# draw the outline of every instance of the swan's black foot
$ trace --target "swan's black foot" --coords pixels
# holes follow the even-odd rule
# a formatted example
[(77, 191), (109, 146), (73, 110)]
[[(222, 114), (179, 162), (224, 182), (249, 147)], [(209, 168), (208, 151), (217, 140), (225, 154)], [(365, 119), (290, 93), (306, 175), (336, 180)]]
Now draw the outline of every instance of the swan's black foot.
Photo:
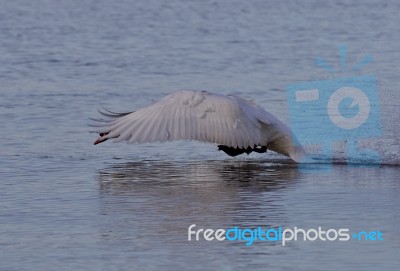
[(236, 156), (244, 153), (245, 151), (244, 149), (234, 148), (235, 147), (230, 147), (223, 145), (218, 145), (218, 150), (220, 150), (224, 151), (227, 155), (232, 156)]
[(245, 149), (246, 148), (238, 148), (230, 147), (223, 145), (218, 145), (218, 150), (222, 150), (223, 151), (230, 156), (236, 156), (245, 153), (249, 155), (251, 152), (264, 153), (267, 151), (267, 147), (266, 146), (262, 146), (260, 147), (254, 146), (254, 148), (249, 147)]
[(259, 153), (263, 153), (267, 152), (267, 148), (266, 146), (262, 146), (256, 147), (256, 145), (253, 149), (253, 151)]

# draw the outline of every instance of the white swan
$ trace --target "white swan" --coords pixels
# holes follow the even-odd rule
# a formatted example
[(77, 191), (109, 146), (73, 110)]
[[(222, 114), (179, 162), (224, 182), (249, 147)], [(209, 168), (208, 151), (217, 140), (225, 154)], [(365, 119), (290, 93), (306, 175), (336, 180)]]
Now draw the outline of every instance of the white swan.
[(100, 123), (94, 132), (101, 135), (94, 143), (95, 145), (112, 138), (117, 142), (126, 141), (130, 143), (161, 142), (179, 140), (193, 140), (218, 144), (218, 148), (232, 157), (244, 153), (248, 154), (253, 151), (261, 153), (269, 149), (289, 157), (298, 162), (305, 156), (304, 150), (289, 128), (270, 113), (266, 111), (254, 102), (232, 95), (225, 96), (204, 91), (186, 90), (180, 90), (166, 96), (158, 102), (133, 112), (123, 113), (104, 112), (98, 111), (109, 119), (97, 119)]

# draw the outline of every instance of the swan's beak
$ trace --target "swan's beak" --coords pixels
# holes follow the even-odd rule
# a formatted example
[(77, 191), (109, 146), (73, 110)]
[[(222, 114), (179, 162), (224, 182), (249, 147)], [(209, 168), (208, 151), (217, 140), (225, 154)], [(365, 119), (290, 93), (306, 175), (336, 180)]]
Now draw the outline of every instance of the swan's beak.
[(291, 152), (289, 154), (290, 158), (296, 162), (299, 163), (309, 163), (313, 161), (313, 160), (305, 151), (302, 146), (295, 146)]

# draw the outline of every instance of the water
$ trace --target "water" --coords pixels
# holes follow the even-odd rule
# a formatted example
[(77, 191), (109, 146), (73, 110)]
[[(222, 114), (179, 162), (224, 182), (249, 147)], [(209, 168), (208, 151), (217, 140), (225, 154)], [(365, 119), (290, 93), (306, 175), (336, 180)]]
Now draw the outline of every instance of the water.
[[(399, 266), (400, 242), (399, 124), (398, 64), (400, 60), (398, 2), (363, 1), (363, 5), (343, 2), (293, 1), (268, 2), (194, 1), (43, 1), (2, 1), (0, 12), (0, 135), (2, 142), (0, 149), (0, 270), (45, 270), (55, 266), (59, 270), (213, 270), (271, 269), (284, 270), (397, 270)], [(175, 90), (183, 88), (203, 89), (221, 93), (232, 93), (254, 100), (284, 121), (289, 121), (284, 87), (292, 82), (329, 78), (330, 74), (315, 65), (314, 58), (321, 55), (332, 63), (338, 63), (337, 45), (342, 42), (349, 45), (349, 63), (355, 63), (368, 53), (375, 61), (360, 72), (377, 76), (383, 127), (382, 137), (367, 142), (381, 153), (383, 165), (379, 167), (348, 167), (344, 164), (335, 164), (330, 172), (317, 173), (316, 169), (326, 169), (327, 165), (311, 165), (301, 168), (284, 158), (270, 154), (230, 158), (216, 151), (216, 146), (190, 142), (132, 145), (106, 143), (93, 147), (95, 136), (88, 133), (89, 116), (96, 116), (96, 109), (102, 106), (119, 111), (128, 111), (150, 103)], [(384, 233), (384, 241), (314, 242), (308, 241), (290, 242), (285, 246), (272, 242), (257, 242), (248, 247), (244, 242), (187, 241), (187, 228), (194, 223), (198, 228), (261, 227), (348, 228), (354, 231), (379, 230)]]

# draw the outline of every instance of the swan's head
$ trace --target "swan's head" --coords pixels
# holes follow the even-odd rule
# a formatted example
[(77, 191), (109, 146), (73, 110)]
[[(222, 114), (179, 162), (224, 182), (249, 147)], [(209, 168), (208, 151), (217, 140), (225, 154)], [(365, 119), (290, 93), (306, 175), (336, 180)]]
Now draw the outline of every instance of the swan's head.
[(281, 135), (268, 143), (267, 148), (271, 150), (289, 157), (293, 160), (298, 163), (303, 163), (308, 161), (309, 157), (300, 143), (296, 137), (293, 133), (291, 133), (283, 136)]

